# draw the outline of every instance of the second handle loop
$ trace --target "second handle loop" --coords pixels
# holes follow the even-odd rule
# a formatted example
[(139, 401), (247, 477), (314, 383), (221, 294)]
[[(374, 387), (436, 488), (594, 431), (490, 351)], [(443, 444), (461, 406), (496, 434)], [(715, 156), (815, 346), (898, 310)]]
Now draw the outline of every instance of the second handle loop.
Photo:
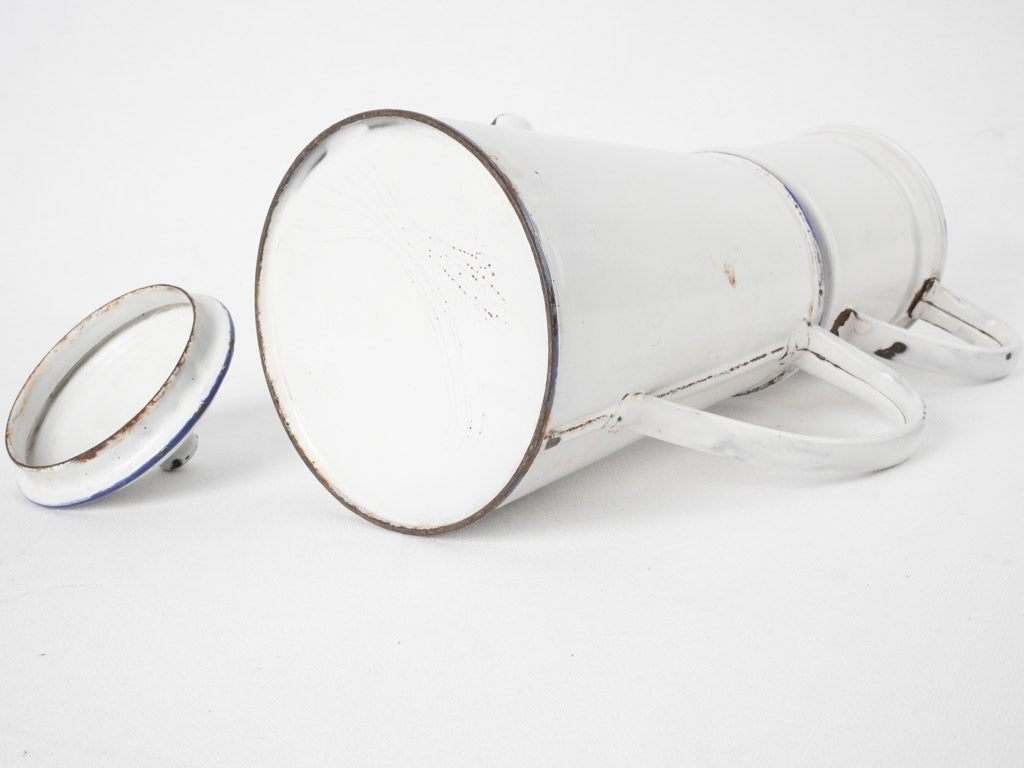
[(935, 338), (861, 314), (850, 308), (840, 314), (832, 329), (833, 333), (857, 347), (885, 359), (896, 359), (911, 365), (944, 373), (991, 381), (1006, 376), (1017, 362), (1021, 347), (1020, 339), (1011, 328), (978, 306), (960, 297), (941, 284), (938, 279), (931, 278), (925, 284), (909, 311), (910, 317), (928, 323), (950, 334), (949, 340)]

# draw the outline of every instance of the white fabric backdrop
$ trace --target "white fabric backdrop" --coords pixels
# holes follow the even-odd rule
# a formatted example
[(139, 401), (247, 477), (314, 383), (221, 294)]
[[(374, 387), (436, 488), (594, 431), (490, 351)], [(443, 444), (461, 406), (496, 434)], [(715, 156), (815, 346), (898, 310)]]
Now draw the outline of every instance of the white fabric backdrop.
[[(983, 386), (906, 371), (928, 400), (930, 424), (924, 449), (902, 468), (848, 481), (813, 481), (645, 442), (455, 533), (423, 540), (385, 532), (348, 513), (317, 484), (291, 449), (265, 391), (254, 340), (252, 285), (258, 235), (271, 194), (295, 154), (321, 129), (354, 111), (389, 106), (484, 122), (503, 110), (525, 114), (540, 130), (673, 150), (764, 143), (828, 122), (863, 124), (895, 138), (923, 164), (938, 188), (949, 222), (948, 283), (1023, 330), (1024, 178), (1024, 7), (1017, 0), (840, 3), (488, 2), (84, 3), (5, 0), (0, 25), (0, 407), (6, 408), (41, 354), (83, 315), (127, 289), (164, 281), (221, 298), (235, 314), (239, 339), (233, 370), (202, 425), (200, 453), (182, 474), (148, 478), (101, 502), (68, 511), (41, 510), (19, 497), (11, 464), (0, 470), (0, 764), (29, 766), (342, 765), (1021, 765), (1024, 761), (1024, 543), (1021, 374)], [(860, 425), (862, 409), (811, 381), (792, 380), (720, 410), (791, 428), (840, 430)]]

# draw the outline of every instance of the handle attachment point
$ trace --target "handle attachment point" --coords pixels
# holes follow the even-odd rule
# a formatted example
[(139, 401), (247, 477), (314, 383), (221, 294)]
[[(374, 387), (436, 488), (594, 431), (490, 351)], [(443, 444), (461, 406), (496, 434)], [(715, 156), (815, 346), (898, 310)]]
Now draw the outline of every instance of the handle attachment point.
[[(775, 348), (739, 365), (726, 367), (657, 393), (632, 392), (625, 395), (614, 407), (549, 434), (545, 448), (553, 448), (565, 440), (604, 430), (610, 432), (628, 430), (688, 448), (771, 466), (849, 474), (868, 472), (893, 466), (907, 459), (919, 445), (925, 421), (925, 403), (902, 376), (823, 329), (805, 322), (798, 330), (788, 346)], [(865, 437), (825, 437), (782, 431), (715, 414), (667, 399), (696, 385), (734, 374), (741, 366), (775, 370), (792, 365), (894, 416), (898, 424), (884, 435)]]
[(1016, 364), (1021, 346), (1020, 339), (1010, 327), (979, 307), (955, 294), (933, 277), (925, 281), (907, 312), (911, 318), (927, 323), (948, 333), (952, 338), (948, 340), (938, 339), (867, 316), (848, 308), (838, 315), (831, 329), (832, 333), (859, 348), (889, 360), (898, 359), (909, 364), (951, 375), (961, 375), (979, 379), (992, 380), (1006, 376)]

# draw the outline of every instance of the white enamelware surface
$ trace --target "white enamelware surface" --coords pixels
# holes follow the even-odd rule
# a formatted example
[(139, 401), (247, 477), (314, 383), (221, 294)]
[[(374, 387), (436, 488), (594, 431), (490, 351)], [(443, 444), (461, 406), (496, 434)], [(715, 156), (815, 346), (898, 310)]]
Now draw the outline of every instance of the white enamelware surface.
[[(900, 355), (905, 362), (959, 377), (1000, 378), (1014, 369), (1022, 345), (1016, 332), (985, 309), (956, 295), (940, 282), (947, 251), (946, 222), (936, 189), (920, 165), (893, 141), (864, 128), (826, 127), (799, 137), (759, 147), (730, 151), (759, 163), (783, 181), (798, 200), (815, 233), (823, 254), (826, 298), (821, 324), (860, 348), (890, 359)], [(904, 329), (919, 320), (949, 332), (943, 339)]]
[[(442, 537), (390, 535), (347, 511), (315, 481), (290, 444), (270, 401), (255, 342), (253, 267), (266, 209), (284, 170), (311, 135), (341, 117), (383, 104), (486, 123), (499, 112), (520, 112), (540, 131), (683, 153), (706, 147), (762, 146), (826, 123), (867, 125), (905, 146), (933, 180), (946, 214), (949, 240), (943, 281), (1018, 329), (1024, 328), (1024, 100), (1024, 8), (1018, 0), (776, 3), (453, 2), (438, 4), (304, 0), (248, 3), (11, 2), (0, 20), (0, 232), (0, 403), (6, 409), (45, 350), (105, 299), (158, 280), (215, 295), (234, 311), (238, 335), (232, 370), (200, 426), (201, 450), (179, 473), (159, 473), (86, 506), (46, 511), (21, 496), (12, 464), (0, 465), (0, 765), (39, 767), (511, 766), (1018, 767), (1024, 763), (1024, 514), (1022, 373), (982, 384), (894, 364), (928, 399), (928, 425), (920, 451), (896, 469), (838, 481), (769, 469), (644, 440)], [(760, 392), (719, 402), (712, 411), (779, 428), (822, 434), (866, 434), (889, 423), (846, 395), (799, 373)]]
[(762, 147), (729, 150), (765, 167), (782, 180), (799, 201), (818, 238), (826, 264), (827, 303), (821, 323), (830, 328), (840, 313), (848, 307), (899, 325), (910, 324), (908, 309), (926, 279), (939, 276), (946, 258), (946, 228), (941, 206), (931, 183), (917, 162), (889, 140), (868, 130), (848, 127), (828, 127)]
[[(283, 423), (311, 472), (344, 504), (375, 522), (413, 532), (438, 532), (464, 523), (623, 447), (613, 432), (634, 431), (689, 447), (774, 464), (863, 473), (904, 461), (916, 445), (925, 420), (923, 402), (898, 375), (817, 328), (825, 288), (821, 252), (799, 204), (781, 182), (758, 165), (733, 155), (709, 153), (681, 156), (542, 134), (504, 117), (487, 126), (386, 110), (346, 118), (305, 147), (285, 177), (268, 214), (257, 267), (256, 312), (266, 376)], [(779, 434), (707, 417), (695, 408), (771, 383), (798, 366), (889, 409), (895, 403), (897, 428), (874, 441), (845, 443)], [(635, 406), (636, 396), (677, 400), (672, 408)]]
[(169, 306), (113, 332), (101, 345), (90, 352), (53, 394), (26, 450), (26, 464), (41, 466), (60, 463), (94, 447), (116, 432), (142, 410), (163, 385), (184, 351), (192, 329), (193, 313), (191, 305), (185, 300), (180, 304)]
[(368, 515), (411, 528), (431, 528), (455, 522), (488, 505), (512, 479), (541, 428), (551, 356), (543, 277), (515, 210), (490, 171), (455, 139), (424, 123), (402, 118), (378, 117), (343, 127), (311, 149), (294, 170), (269, 222), (260, 265), (257, 308), (266, 367), (284, 420), (306, 459), (332, 491)]
[(16, 465), (18, 485), (27, 497), (42, 506), (61, 507), (91, 501), (124, 487), (157, 465), (170, 459), (175, 469), (193, 456), (197, 440), (189, 434), (214, 397), (230, 364), (234, 342), (233, 324), (227, 309), (214, 298), (190, 294), (172, 285), (152, 285), (132, 291), (105, 304), (73, 327), (35, 366), (14, 402), (6, 426), (7, 452)]

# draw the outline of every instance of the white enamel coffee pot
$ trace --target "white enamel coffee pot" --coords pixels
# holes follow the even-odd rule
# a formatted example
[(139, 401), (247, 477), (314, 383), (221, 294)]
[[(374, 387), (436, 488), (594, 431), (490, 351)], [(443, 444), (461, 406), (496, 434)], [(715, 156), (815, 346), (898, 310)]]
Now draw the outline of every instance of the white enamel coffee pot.
[[(827, 127), (807, 135), (761, 147), (729, 151), (758, 163), (780, 179), (798, 200), (813, 229), (823, 255), (826, 291), (823, 324), (851, 343), (878, 356), (954, 375), (991, 379), (1005, 376), (1017, 362), (1021, 344), (1013, 330), (984, 310), (952, 293), (940, 280), (946, 256), (946, 226), (940, 202), (933, 185), (918, 163), (895, 143), (871, 131), (848, 127)], [(907, 327), (919, 320), (949, 332), (949, 338), (915, 332)]]
[[(869, 471), (902, 462), (918, 444), (924, 422), (924, 403), (899, 374), (819, 326), (827, 298), (822, 253), (799, 203), (776, 177), (751, 161), (722, 153), (679, 155), (545, 135), (507, 119), (486, 125), (436, 119), (405, 111), (375, 111), (345, 119), (317, 136), (296, 159), (272, 200), (261, 241), (256, 280), (256, 320), (265, 375), (280, 417), (299, 454), (323, 485), (348, 507), (376, 523), (407, 532), (432, 533), (457, 527), (646, 435), (696, 449), (775, 465), (846, 472)], [(799, 367), (890, 413), (895, 425), (883, 436), (830, 438), (782, 432), (715, 415), (701, 409), (732, 395), (760, 387)]]

